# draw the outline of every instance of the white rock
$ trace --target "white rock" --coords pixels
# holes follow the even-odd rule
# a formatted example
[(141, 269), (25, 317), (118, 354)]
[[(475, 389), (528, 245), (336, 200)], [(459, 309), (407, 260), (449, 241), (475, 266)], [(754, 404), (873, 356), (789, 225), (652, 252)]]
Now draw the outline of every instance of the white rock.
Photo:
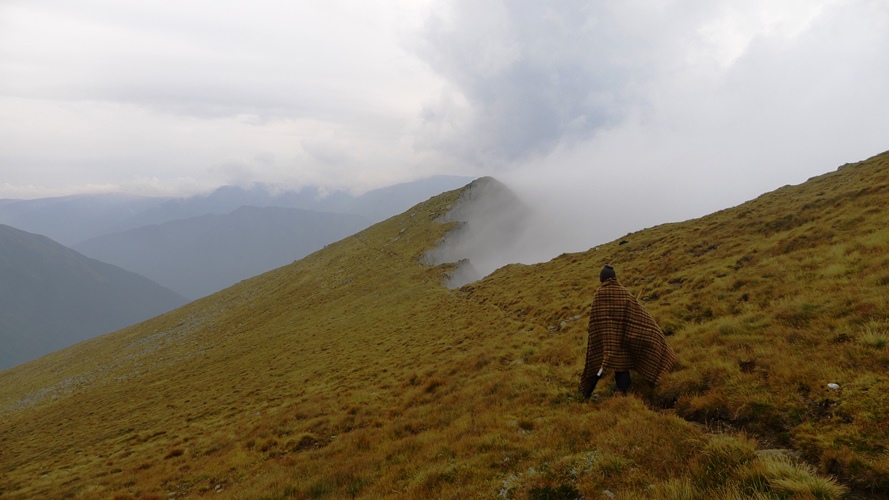
[(840, 387), (838, 384), (834, 383), (828, 383), (827, 386), (829, 388), (835, 390), (839, 389)]

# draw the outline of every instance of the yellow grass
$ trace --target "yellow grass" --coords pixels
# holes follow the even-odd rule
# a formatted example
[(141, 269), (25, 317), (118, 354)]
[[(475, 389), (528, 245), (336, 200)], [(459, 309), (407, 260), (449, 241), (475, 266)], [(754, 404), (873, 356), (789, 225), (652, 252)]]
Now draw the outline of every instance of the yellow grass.
[[(246, 281), (160, 317), (0, 373), (0, 496), (7, 498), (164, 498), (206, 496), (221, 498), (600, 498), (833, 498), (889, 492), (888, 350), (884, 340), (889, 319), (889, 155), (885, 154), (701, 219), (647, 229), (583, 253), (562, 255), (546, 264), (506, 266), (483, 280), (452, 291), (441, 285), (450, 266), (424, 266), (422, 255), (440, 241), (451, 226), (434, 222), (456, 203), (459, 192), (446, 193), (293, 264)], [(628, 397), (609, 397), (609, 384), (600, 384), (598, 401), (580, 402), (575, 391), (585, 348), (586, 314), (602, 263), (613, 263), (621, 279), (669, 332), (680, 363), (658, 388), (636, 380)]]

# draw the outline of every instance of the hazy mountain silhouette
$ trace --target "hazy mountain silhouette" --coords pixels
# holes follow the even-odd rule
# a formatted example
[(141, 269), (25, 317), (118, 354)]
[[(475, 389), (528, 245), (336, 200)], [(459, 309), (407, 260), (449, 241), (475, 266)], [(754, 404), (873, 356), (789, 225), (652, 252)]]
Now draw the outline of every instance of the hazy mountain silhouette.
[(0, 225), (0, 347), (0, 369), (5, 369), (83, 340), (145, 320), (184, 304), (186, 300), (178, 294), (134, 273), (86, 257), (43, 236), (22, 231), (6, 225)]
[(142, 197), (123, 194), (106, 194), (84, 195), (28, 200), (0, 200), (0, 222), (29, 232), (45, 235), (67, 246), (73, 246), (96, 237), (149, 225), (210, 214), (227, 214), (242, 206), (299, 208), (314, 211), (358, 214), (376, 222), (401, 212), (417, 203), (442, 192), (466, 185), (472, 178), (453, 176), (436, 176), (370, 191), (357, 197), (345, 191), (326, 192), (317, 187), (311, 186), (296, 190), (282, 190), (259, 182), (249, 187), (223, 186), (210, 193), (181, 198), (161, 197)]
[(355, 233), (370, 225), (370, 220), (358, 215), (318, 212), (294, 208), (266, 207), (242, 207), (228, 214), (199, 216), (97, 237), (75, 246), (76, 250), (96, 259), (113, 264), (145, 276), (189, 298), (199, 298), (248, 278), (292, 262), (333, 242)]
[(83, 195), (25, 200), (0, 200), (0, 224), (6, 224), (33, 233), (44, 235), (64, 245), (69, 246), (99, 235), (114, 231), (135, 215), (167, 202), (168, 198), (143, 197), (114, 193)]
[(354, 198), (342, 190), (324, 196), (319, 188), (312, 186), (293, 191), (281, 191), (260, 182), (249, 187), (233, 186), (223, 186), (206, 195), (197, 195), (185, 198), (169, 199), (136, 215), (117, 225), (114, 232), (118, 232), (143, 226), (213, 214), (227, 214), (243, 206), (297, 208), (316, 211), (333, 212), (344, 212), (343, 207)]

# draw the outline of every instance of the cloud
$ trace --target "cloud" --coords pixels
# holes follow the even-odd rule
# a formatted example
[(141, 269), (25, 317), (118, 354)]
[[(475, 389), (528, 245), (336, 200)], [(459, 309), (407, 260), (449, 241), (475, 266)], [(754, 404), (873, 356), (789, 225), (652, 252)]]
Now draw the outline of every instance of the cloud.
[(325, 115), (342, 118), (349, 108), (367, 109), (368, 100), (357, 98), (354, 90), (369, 81), (391, 75), (377, 71), (372, 65), (393, 54), (386, 40), (391, 30), (383, 29), (376, 35), (373, 28), (384, 28), (386, 20), (358, 2), (340, 1), (324, 7), (309, 3), (264, 1), (252, 2), (249, 10), (236, 4), (198, 0), (186, 3), (165, 1), (124, 3), (98, 0), (88, 0), (75, 6), (65, 2), (43, 1), (34, 6), (15, 3), (5, 8), (16, 20), (2, 37), (7, 48), (3, 56), (8, 62), (0, 87), (4, 94), (32, 98), (109, 101), (143, 106), (162, 112), (205, 118), (251, 115), (264, 120)]
[(420, 146), (452, 152), (462, 159), (478, 162), (510, 161), (548, 153), (560, 142), (586, 139), (599, 129), (619, 122), (639, 101), (632, 81), (645, 78), (650, 71), (641, 61), (616, 58), (613, 48), (629, 43), (620, 31), (612, 29), (616, 13), (603, 9), (596, 11), (590, 2), (570, 1), (554, 5), (546, 3), (457, 0), (430, 17), (416, 46), (416, 53), (449, 82), (453, 90), (425, 107), (419, 141)]
[(847, 162), (863, 159), (888, 148), (884, 131), (889, 129), (889, 103), (884, 90), (889, 84), (889, 4), (863, 0), (807, 2), (647, 2), (534, 4), (491, 0), (450, 2), (429, 19), (415, 50), (447, 83), (444, 90), (432, 96), (423, 110), (417, 145), (488, 168), (532, 206), (537, 216), (521, 245), (525, 262), (547, 259), (563, 251), (580, 251), (645, 227), (702, 216), (748, 200), (786, 184), (797, 184)]
[(568, 1), (555, 4), (496, 0), (458, 0), (438, 5), (413, 48), (449, 85), (426, 103), (417, 137), (418, 147), (441, 151), (471, 163), (510, 168), (534, 157), (545, 157), (559, 148), (596, 140), (602, 132), (641, 123), (643, 127), (725, 127), (720, 142), (750, 142), (733, 133), (802, 109), (809, 115), (820, 106), (841, 107), (851, 104), (859, 112), (856, 94), (872, 98), (880, 93), (865, 81), (851, 81), (854, 74), (878, 75), (876, 81), (883, 83), (887, 70), (886, 34), (887, 4), (863, 1), (822, 2), (707, 2), (679, 1), (656, 4), (636, 2), (600, 3)]
[[(541, 206), (540, 213), (591, 213), (622, 228), (698, 215), (884, 150), (889, 118), (884, 88), (888, 88), (889, 4), (865, 0), (792, 0), (624, 2), (481, 0), (332, 0), (328, 2), (111, 1), (15, 0), (0, 3), (0, 162), (6, 194), (18, 186), (113, 185), (160, 189), (151, 179), (180, 186), (259, 182), (296, 187), (313, 184), (359, 191), (436, 174), (487, 175), (528, 187), (528, 194), (564, 211)], [(600, 214), (618, 201), (638, 208), (602, 218)], [(607, 184), (592, 200), (585, 190)]]
[[(411, 128), (423, 101), (439, 80), (423, 63), (404, 51), (399, 40), (419, 25), (427, 2), (415, 0), (300, 2), (265, 0), (247, 3), (198, 0), (193, 2), (84, 0), (76, 5), (58, 0), (0, 2), (0, 137), (4, 145), (0, 160), (6, 178), (21, 177), (15, 184), (39, 183), (39, 176), (76, 186), (85, 177), (122, 185), (140, 185), (134, 179), (190, 177), (208, 182), (225, 182), (229, 177), (218, 165), (248, 165), (258, 181), (302, 185), (313, 183), (362, 190), (435, 173), (447, 162), (413, 148)], [(252, 167), (257, 155), (274, 155), (276, 164)]]

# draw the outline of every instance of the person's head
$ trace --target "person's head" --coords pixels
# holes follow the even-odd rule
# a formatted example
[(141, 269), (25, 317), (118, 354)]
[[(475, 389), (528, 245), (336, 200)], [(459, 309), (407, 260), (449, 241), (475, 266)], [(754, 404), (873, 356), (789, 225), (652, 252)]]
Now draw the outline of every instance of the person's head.
[(604, 282), (611, 279), (616, 279), (616, 274), (612, 266), (606, 264), (603, 268), (600, 273), (600, 282)]

